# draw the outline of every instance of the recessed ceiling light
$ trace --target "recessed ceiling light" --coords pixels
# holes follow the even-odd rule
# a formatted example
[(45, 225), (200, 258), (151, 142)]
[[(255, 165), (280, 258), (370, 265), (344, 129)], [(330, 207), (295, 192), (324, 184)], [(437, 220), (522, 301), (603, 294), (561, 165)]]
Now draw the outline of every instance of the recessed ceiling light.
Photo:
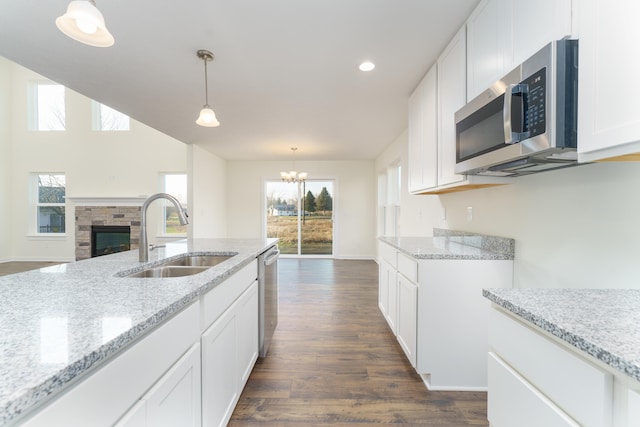
[(359, 65), (359, 69), (364, 72), (367, 72), (372, 70), (375, 68), (375, 64), (369, 61), (365, 61)]

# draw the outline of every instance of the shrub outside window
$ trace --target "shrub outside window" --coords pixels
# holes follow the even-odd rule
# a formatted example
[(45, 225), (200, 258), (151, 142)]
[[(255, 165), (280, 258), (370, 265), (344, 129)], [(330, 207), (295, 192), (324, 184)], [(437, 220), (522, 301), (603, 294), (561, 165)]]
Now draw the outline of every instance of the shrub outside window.
[(37, 183), (37, 199), (36, 208), (37, 222), (37, 233), (65, 233), (65, 212), (66, 190), (66, 178), (64, 174), (50, 173), (36, 173)]

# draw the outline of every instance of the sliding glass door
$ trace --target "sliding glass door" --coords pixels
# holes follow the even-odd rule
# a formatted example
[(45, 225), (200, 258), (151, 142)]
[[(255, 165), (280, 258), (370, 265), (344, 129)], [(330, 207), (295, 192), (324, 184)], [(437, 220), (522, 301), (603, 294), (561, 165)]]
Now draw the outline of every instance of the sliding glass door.
[(267, 181), (265, 190), (266, 204), (266, 237), (276, 237), (280, 239), (279, 246), (282, 254), (297, 256), (333, 256), (333, 208), (334, 182), (330, 180), (308, 180), (302, 183), (285, 183), (281, 181)]

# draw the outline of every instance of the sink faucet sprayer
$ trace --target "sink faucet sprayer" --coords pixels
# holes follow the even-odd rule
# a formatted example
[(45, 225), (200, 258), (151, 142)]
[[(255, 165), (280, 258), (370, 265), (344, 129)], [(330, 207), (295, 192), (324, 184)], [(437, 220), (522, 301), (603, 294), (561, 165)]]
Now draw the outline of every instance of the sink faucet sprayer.
[(150, 203), (157, 199), (163, 198), (172, 202), (176, 209), (181, 226), (188, 224), (188, 215), (186, 209), (183, 208), (178, 200), (172, 195), (165, 193), (158, 193), (152, 195), (145, 200), (142, 206), (141, 211), (140, 233), (139, 252), (139, 262), (147, 262), (149, 258), (149, 246), (147, 242), (146, 217), (147, 210)]

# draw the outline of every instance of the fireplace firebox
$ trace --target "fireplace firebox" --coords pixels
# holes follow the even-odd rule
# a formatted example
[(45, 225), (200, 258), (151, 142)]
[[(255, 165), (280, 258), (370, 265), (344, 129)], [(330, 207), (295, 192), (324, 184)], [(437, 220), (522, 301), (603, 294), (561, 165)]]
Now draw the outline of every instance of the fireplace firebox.
[(130, 250), (130, 226), (91, 226), (91, 257), (96, 257), (115, 253)]

